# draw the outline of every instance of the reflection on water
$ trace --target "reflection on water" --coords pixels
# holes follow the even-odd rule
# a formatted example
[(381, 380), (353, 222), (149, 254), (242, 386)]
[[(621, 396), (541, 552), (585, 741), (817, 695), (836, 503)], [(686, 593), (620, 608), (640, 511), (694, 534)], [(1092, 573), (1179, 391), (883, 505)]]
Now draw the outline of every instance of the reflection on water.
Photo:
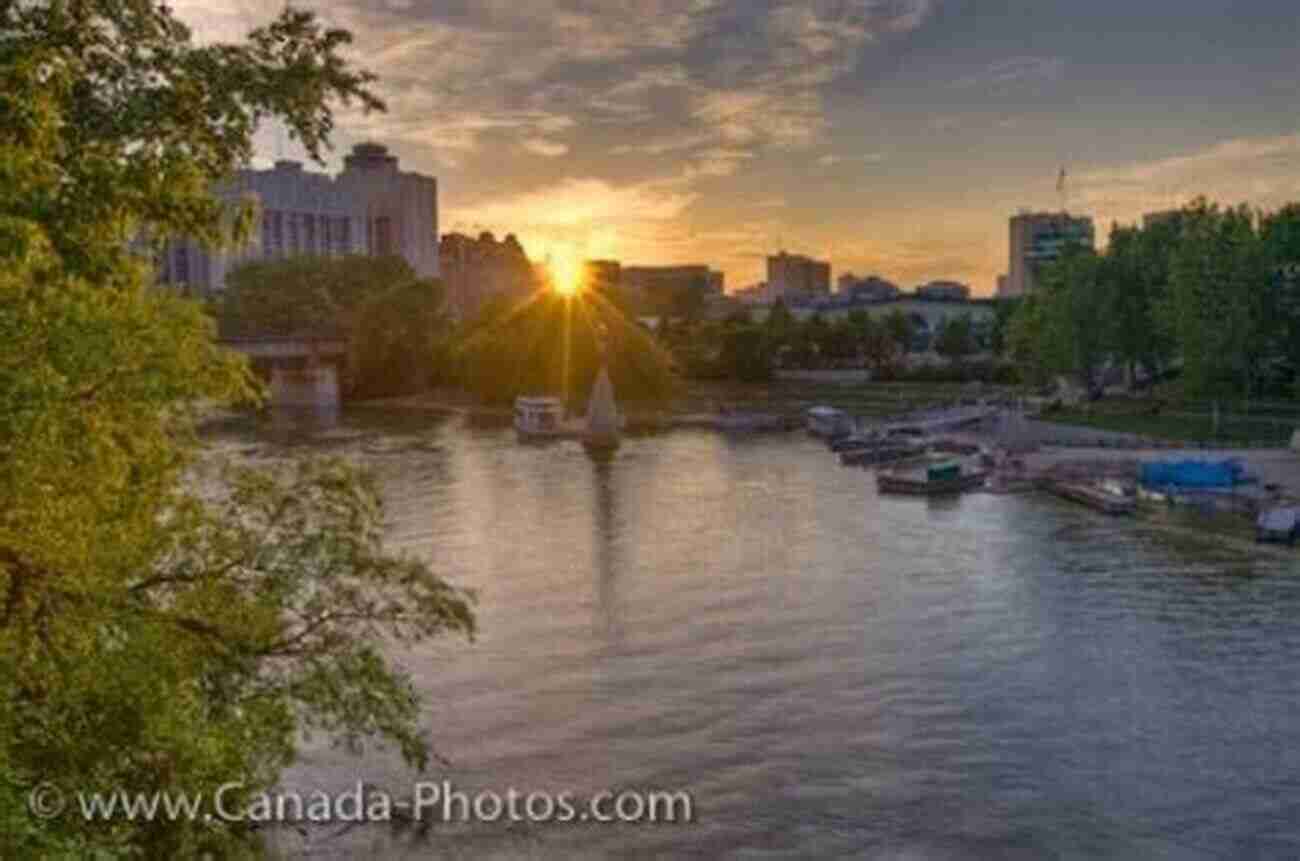
[[(1300, 679), (1300, 596), (1294, 555), (1196, 531), (1194, 520), (1116, 521), (1042, 497), (972, 495), (949, 501), (879, 498), (871, 471), (841, 468), (822, 446), (800, 435), (738, 439), (693, 432), (628, 440), (612, 458), (593, 461), (575, 442), (520, 447), (507, 427), (469, 428), (458, 419), (348, 414), (337, 428), (292, 431), (277, 438), (364, 459), (380, 473), (390, 505), (392, 546), (420, 555), (447, 576), (478, 591), (482, 636), (474, 645), (443, 641), (397, 656), (425, 694), (427, 730), (451, 765), (437, 772), (463, 788), (593, 792), (616, 787), (682, 788), (694, 793), (701, 821), (689, 826), (436, 826), (424, 837), (374, 827), (312, 835), (304, 851), (312, 857), (457, 858), (683, 857), (1052, 858), (1300, 857)], [(344, 790), (359, 780), (399, 789), (414, 779), (391, 755), (374, 751), (362, 759), (313, 748), (285, 778), (288, 788)], [(278, 435), (227, 430), (220, 439), (242, 450)]]

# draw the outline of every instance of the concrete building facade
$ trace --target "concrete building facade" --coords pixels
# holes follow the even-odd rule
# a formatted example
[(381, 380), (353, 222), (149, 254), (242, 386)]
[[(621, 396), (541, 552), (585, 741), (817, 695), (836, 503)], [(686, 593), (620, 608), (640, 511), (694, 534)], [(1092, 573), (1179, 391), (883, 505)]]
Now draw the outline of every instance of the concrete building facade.
[(496, 297), (523, 299), (540, 286), (539, 275), (513, 233), (498, 242), (491, 232), (483, 232), (476, 238), (456, 232), (443, 235), (440, 245), (440, 268), (453, 314), (459, 319), (469, 319), (476, 315), (489, 300)]
[(780, 298), (789, 301), (796, 298), (818, 298), (830, 295), (831, 273), (830, 263), (805, 256), (782, 251), (777, 255), (767, 257), (767, 285), (773, 300)]
[(240, 248), (210, 249), (189, 238), (167, 242), (159, 262), (160, 281), (200, 292), (221, 290), (231, 269), (247, 261), (281, 259), (300, 255), (397, 254), (406, 259), (419, 278), (431, 278), (439, 276), (437, 179), (398, 170), (398, 160), (378, 144), (359, 144), (345, 160), (345, 169), (336, 177), (304, 170), (300, 161), (280, 160), (267, 170), (242, 170), (215, 190), (232, 208), (249, 201), (255, 205), (257, 215), (250, 241)]
[(1037, 275), (1042, 266), (1058, 258), (1067, 244), (1077, 243), (1089, 248), (1095, 247), (1095, 233), (1092, 218), (1084, 216), (1073, 216), (1064, 212), (1022, 212), (1010, 219), (1009, 239), (1010, 251), (1009, 268), (1002, 295), (1008, 297), (1022, 296), (1032, 292), (1037, 287)]
[(652, 302), (659, 298), (671, 296), (681, 290), (701, 290), (709, 297), (721, 297), (725, 291), (724, 274), (701, 264), (671, 266), (621, 266), (620, 283), (624, 288)]

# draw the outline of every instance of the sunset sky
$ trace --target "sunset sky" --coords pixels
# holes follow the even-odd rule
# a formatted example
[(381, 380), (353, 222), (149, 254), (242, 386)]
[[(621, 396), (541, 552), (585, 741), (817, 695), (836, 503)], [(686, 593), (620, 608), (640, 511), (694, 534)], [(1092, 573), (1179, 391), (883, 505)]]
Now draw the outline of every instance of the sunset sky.
[[(831, 258), (834, 273), (880, 274), (907, 286), (935, 278), (955, 278), (988, 295), (1007, 264), (1007, 217), (1020, 207), (1060, 208), (1055, 179), (1062, 165), (1068, 167), (1068, 208), (1095, 216), (1102, 237), (1113, 220), (1133, 221), (1145, 211), (1177, 205), (1195, 194), (1267, 207), (1300, 197), (1300, 9), (1295, 0), (801, 0), (297, 0), (295, 4), (355, 33), (355, 60), (378, 74), (388, 114), (341, 116), (332, 171), (348, 146), (367, 137), (389, 145), (407, 168), (438, 176), (442, 230), (514, 232), (537, 261), (554, 252), (621, 259), (625, 264), (703, 262), (725, 270), (730, 291), (763, 279), (763, 257), (781, 248)], [(230, 39), (269, 19), (280, 4), (241, 0), (172, 0), (173, 9), (204, 39)], [(260, 134), (259, 158), (299, 157), (273, 129)]]

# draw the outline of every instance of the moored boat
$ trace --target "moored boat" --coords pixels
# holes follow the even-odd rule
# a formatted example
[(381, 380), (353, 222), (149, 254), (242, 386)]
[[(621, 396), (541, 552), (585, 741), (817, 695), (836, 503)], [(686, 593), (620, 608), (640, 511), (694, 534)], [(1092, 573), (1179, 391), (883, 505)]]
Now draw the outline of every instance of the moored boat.
[(1256, 540), (1260, 542), (1278, 542), (1293, 545), (1300, 536), (1300, 509), (1292, 508), (1276, 508), (1262, 512), (1256, 522)]
[(564, 420), (564, 405), (560, 398), (548, 396), (520, 396), (515, 400), (513, 424), (521, 440), (536, 440), (551, 439), (566, 435), (567, 430)]
[(981, 488), (989, 475), (987, 470), (968, 468), (959, 463), (945, 463), (907, 470), (893, 470), (881, 471), (877, 477), (877, 489), (882, 493), (933, 496), (940, 495), (957, 494)]
[(827, 439), (834, 439), (850, 435), (853, 430), (853, 420), (851, 416), (842, 410), (827, 406), (815, 406), (808, 409), (805, 414), (808, 431), (814, 435)]
[(1122, 488), (1111, 482), (1099, 482), (1052, 480), (1047, 483), (1047, 489), (1059, 497), (1085, 505), (1097, 511), (1111, 515), (1120, 515), (1133, 514), (1136, 509), (1136, 498), (1124, 492)]
[(927, 448), (924, 444), (912, 442), (888, 442), (879, 445), (845, 451), (840, 454), (841, 465), (850, 466), (866, 466), (877, 465), (915, 458), (925, 454)]

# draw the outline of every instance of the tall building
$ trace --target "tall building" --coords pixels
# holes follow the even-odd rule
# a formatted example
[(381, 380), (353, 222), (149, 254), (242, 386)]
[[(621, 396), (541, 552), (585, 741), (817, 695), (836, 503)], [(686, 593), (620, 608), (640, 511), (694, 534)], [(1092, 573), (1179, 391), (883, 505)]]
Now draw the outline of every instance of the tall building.
[(240, 248), (210, 249), (187, 237), (167, 242), (159, 266), (160, 281), (199, 291), (221, 290), (231, 269), (243, 262), (305, 255), (396, 254), (406, 259), (418, 277), (430, 278), (439, 276), (437, 186), (435, 178), (398, 170), (398, 160), (379, 144), (359, 144), (345, 160), (345, 170), (336, 177), (304, 170), (300, 161), (280, 160), (270, 170), (242, 170), (216, 189), (217, 196), (232, 207), (249, 200), (256, 205), (257, 219), (249, 242)]
[(1090, 248), (1094, 247), (1095, 235), (1092, 219), (1088, 217), (1076, 217), (1064, 212), (1056, 213), (1043, 212), (1037, 213), (1023, 212), (1010, 218), (1010, 266), (1005, 285), (1005, 296), (1022, 296), (1033, 291), (1037, 284), (1037, 274), (1041, 266), (1058, 258), (1066, 245), (1072, 242)]
[(705, 265), (694, 264), (671, 266), (622, 266), (620, 285), (644, 300), (649, 305), (653, 306), (672, 301), (673, 297), (686, 290), (701, 290), (706, 298), (716, 298), (724, 295), (724, 274)]
[(384, 146), (374, 143), (357, 144), (345, 160), (345, 168), (334, 182), (342, 193), (358, 207), (365, 221), (367, 253), (373, 255), (398, 254), (408, 261), (419, 278), (433, 278), (439, 275), (439, 256), (436, 179), (417, 173), (399, 171), (397, 157), (389, 154)]
[(820, 261), (801, 255), (793, 255), (782, 251), (777, 255), (767, 257), (767, 281), (772, 297), (790, 300), (809, 300), (830, 295), (830, 262)]
[(487, 301), (495, 297), (522, 299), (540, 286), (538, 274), (515, 236), (511, 233), (498, 243), (491, 232), (482, 232), (477, 239), (457, 232), (442, 236), (440, 247), (440, 269), (453, 314), (460, 319), (467, 319), (476, 315)]

